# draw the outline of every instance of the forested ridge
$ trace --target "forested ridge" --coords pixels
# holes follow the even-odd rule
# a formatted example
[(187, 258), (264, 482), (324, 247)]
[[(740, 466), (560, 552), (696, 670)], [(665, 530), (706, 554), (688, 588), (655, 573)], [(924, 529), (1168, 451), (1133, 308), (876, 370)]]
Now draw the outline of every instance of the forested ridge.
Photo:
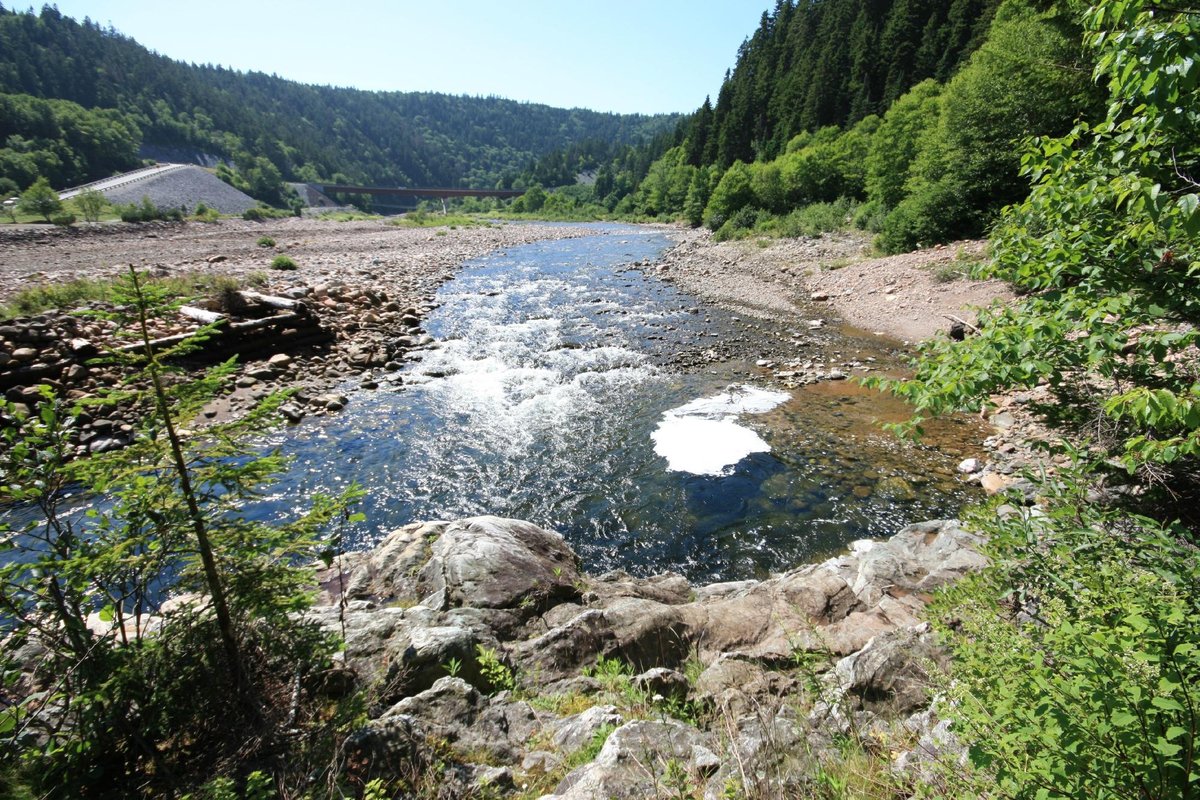
[(47, 6), (37, 14), (0, 8), (0, 177), (25, 188), (40, 174), (59, 186), (96, 178), (137, 164), (137, 147), (143, 143), (209, 154), (234, 163), (250, 183), (324, 179), (380, 185), (494, 186), (525, 168), (538, 155), (590, 140), (612, 143), (637, 143), (673, 126), (677, 117), (615, 114), (518, 102), (494, 97), (468, 97), (433, 93), (375, 92), (302, 84), (257, 72), (244, 73), (217, 66), (185, 64), (147, 50), (132, 39), (87, 20), (80, 23)]
[[(669, 136), (623, 151), (598, 169), (592, 200), (621, 215), (686, 220), (711, 227), (721, 239), (759, 233), (793, 235), (852, 224), (878, 234), (880, 248), (892, 252), (984, 233), (1004, 206), (1024, 198), (1030, 183), (1020, 173), (1019, 156), (1025, 137), (1061, 134), (1100, 111), (1102, 92), (1090, 76), (1094, 64), (1087, 53), (1077, 11), (1065, 0), (780, 0), (745, 41), (713, 104), (710, 97)], [(570, 181), (576, 163), (564, 163), (561, 153), (543, 161), (525, 179)]]

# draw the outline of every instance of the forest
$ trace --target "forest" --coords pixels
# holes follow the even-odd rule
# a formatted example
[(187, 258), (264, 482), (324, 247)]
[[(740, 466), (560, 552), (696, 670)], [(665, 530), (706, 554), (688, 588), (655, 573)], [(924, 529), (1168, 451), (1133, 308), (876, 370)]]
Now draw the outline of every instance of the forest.
[[(781, 0), (740, 48), (737, 61), (721, 87), (715, 105), (708, 99), (670, 135), (624, 150), (598, 168), (591, 201), (618, 215), (704, 224), (726, 239), (756, 233), (792, 235), (851, 225), (874, 233), (883, 252), (898, 252), (985, 233), (1002, 208), (1025, 197), (1030, 183), (1021, 173), (1021, 142), (1030, 136), (1059, 136), (1102, 110), (1103, 91), (1093, 80), (1079, 16), (1068, 3), (1043, 0), (854, 0), (837, 3)], [(550, 174), (565, 181), (582, 159), (555, 170), (540, 169), (524, 176), (531, 183)], [(540, 162), (563, 164), (562, 152)]]
[(78, 22), (45, 5), (38, 14), (0, 9), (0, 191), (23, 189), (41, 175), (60, 188), (136, 166), (141, 145), (228, 162), (250, 187), (278, 187), (280, 180), (309, 181), (323, 180), (378, 185), (496, 187), (529, 167), (536, 156), (595, 140), (603, 147), (647, 141), (676, 124), (677, 116), (622, 115), (517, 102), (494, 97), (473, 97), (428, 93), (375, 92), (301, 84), (263, 73), (244, 73), (217, 66), (185, 64), (147, 50), (132, 39), (87, 20)]

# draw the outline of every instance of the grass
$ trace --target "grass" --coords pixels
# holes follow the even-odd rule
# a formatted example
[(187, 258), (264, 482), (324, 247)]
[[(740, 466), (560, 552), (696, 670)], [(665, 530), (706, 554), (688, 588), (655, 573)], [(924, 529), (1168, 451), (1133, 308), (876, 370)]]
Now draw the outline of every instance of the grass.
[(287, 271), (297, 270), (297, 264), (293, 259), (286, 255), (277, 255), (271, 262), (270, 268), (274, 270)]
[(322, 220), (328, 220), (336, 222), (367, 221), (383, 219), (382, 215), (372, 214), (359, 211), (337, 211), (327, 213), (319, 214), (318, 218)]
[(420, 211), (416, 211), (389, 220), (388, 224), (405, 228), (429, 228), (434, 227), (445, 228), (494, 227), (494, 223), (484, 216), (469, 215), (464, 213), (436, 214)]
[[(111, 302), (118, 280), (111, 278), (97, 279), (81, 279), (62, 283), (37, 285), (22, 290), (0, 308), (0, 319), (35, 315), (45, 311), (73, 309), (91, 303)], [(149, 279), (150, 284), (164, 288), (172, 298), (185, 301), (201, 297), (219, 296), (232, 286), (261, 285), (266, 282), (262, 276), (251, 276), (242, 281), (227, 274), (193, 274)]]

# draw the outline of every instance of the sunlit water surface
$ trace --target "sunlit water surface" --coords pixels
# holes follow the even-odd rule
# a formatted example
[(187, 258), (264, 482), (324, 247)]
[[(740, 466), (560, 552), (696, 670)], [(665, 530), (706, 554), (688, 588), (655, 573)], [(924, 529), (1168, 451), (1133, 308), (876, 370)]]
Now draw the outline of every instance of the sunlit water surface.
[(526, 519), (562, 532), (592, 572), (621, 567), (639, 575), (674, 569), (697, 581), (758, 576), (836, 551), (855, 538), (889, 535), (908, 522), (956, 513), (966, 495), (953, 475), (954, 454), (898, 445), (874, 426), (877, 417), (902, 413), (847, 383), (781, 393), (740, 363), (683, 374), (661, 366), (670, 352), (730, 329), (732, 318), (710, 308), (697, 315), (695, 300), (630, 265), (657, 256), (670, 244), (663, 235), (643, 229), (595, 226), (596, 236), (531, 244), (474, 260), (439, 291), (438, 306), (424, 325), (438, 344), (372, 391), (355, 391), (346, 410), (333, 417), (306, 420), (273, 440), (294, 462), (254, 514), (281, 518), (304, 506), (303, 497), (359, 483), (367, 492), (361, 508), (368, 519), (346, 531), (353, 547), (369, 547), (393, 528), (414, 521), (492, 514)]

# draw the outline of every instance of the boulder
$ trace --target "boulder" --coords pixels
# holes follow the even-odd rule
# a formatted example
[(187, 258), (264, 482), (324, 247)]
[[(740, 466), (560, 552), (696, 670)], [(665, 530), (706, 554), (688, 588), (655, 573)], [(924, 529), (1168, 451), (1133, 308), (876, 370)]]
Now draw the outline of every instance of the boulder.
[(392, 532), (376, 549), (350, 563), (345, 592), (349, 597), (407, 599), (438, 611), (458, 607), (507, 610), (524, 620), (560, 602), (577, 599), (579, 575), (574, 555), (560, 535), (525, 522), (494, 517), (478, 517), (455, 522), (417, 523)]
[(689, 690), (688, 680), (685, 675), (675, 670), (661, 667), (655, 667), (636, 676), (632, 680), (634, 687), (652, 697), (656, 696), (666, 699), (682, 700), (686, 698)]
[(575, 584), (579, 577), (574, 554), (559, 534), (525, 522), (488, 516), (443, 524), (440, 534), (432, 543), (430, 558), (420, 573), (419, 579), (424, 596), (422, 603), (433, 608), (468, 607), (519, 610), (529, 617), (559, 602), (576, 598), (578, 594)]
[(455, 677), (444, 677), (435, 682), (429, 689), (400, 701), (382, 716), (381, 721), (396, 716), (413, 720), (427, 733), (452, 745), (457, 753), (471, 759), (485, 758), (510, 764), (519, 763), (525, 744), (541, 728), (537, 714), (527, 702), (510, 700), (505, 697), (488, 698), (462, 679)]
[(863, 708), (876, 714), (894, 717), (908, 715), (929, 704), (929, 669), (945, 667), (947, 656), (936, 646), (927, 624), (916, 628), (903, 628), (890, 631), (874, 638), (861, 650), (840, 660), (834, 669), (833, 676), (843, 691)]
[(597, 734), (606, 727), (615, 728), (625, 721), (613, 705), (592, 706), (581, 713), (566, 717), (552, 724), (551, 740), (556, 748), (563, 754), (569, 754), (577, 751), (590, 744)]
[(796, 682), (781, 672), (767, 670), (755, 662), (735, 657), (721, 657), (706, 668), (697, 679), (693, 692), (693, 700), (712, 708), (726, 717), (736, 719), (760, 709), (777, 706), (786, 693), (794, 688)]
[(611, 733), (596, 759), (568, 774), (552, 794), (542, 800), (593, 800), (598, 797), (613, 800), (637, 800), (657, 796), (667, 774), (683, 774), (691, 785), (703, 784), (720, 767), (721, 761), (713, 751), (710, 737), (691, 727), (675, 720), (657, 721), (638, 720), (626, 724)]

